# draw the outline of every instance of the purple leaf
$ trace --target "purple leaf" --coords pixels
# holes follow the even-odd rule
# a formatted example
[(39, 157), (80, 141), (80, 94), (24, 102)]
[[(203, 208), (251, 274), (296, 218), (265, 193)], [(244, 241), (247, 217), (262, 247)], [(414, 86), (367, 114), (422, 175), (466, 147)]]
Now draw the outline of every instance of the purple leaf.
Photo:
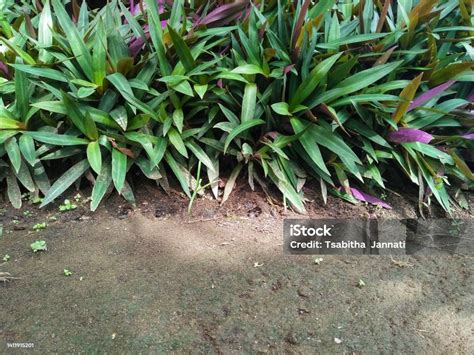
[(286, 75), (292, 70), (295, 65), (296, 64), (291, 64), (289, 65), (284, 67), (283, 71), (284, 75)]
[(450, 80), (431, 89), (424, 93), (420, 95), (412, 101), (407, 111), (408, 112), (422, 105), (434, 97), (440, 94), (454, 84), (457, 81), (451, 80)]
[(160, 14), (163, 13), (164, 9), (165, 1), (163, 0), (157, 0), (157, 1), (159, 8), (159, 12)]
[(136, 37), (130, 42), (129, 47), (129, 52), (131, 57), (135, 58), (141, 50), (145, 42), (144, 41), (142, 37), (136, 38)]
[(276, 131), (272, 131), (268, 132), (263, 136), (268, 137), (269, 137), (273, 140), (277, 139), (280, 135), (280, 133)]
[(471, 134), (466, 134), (462, 136), (463, 138), (467, 139), (474, 140), (474, 133), (469, 133)]
[(0, 73), (2, 73), (7, 77), (9, 77), (9, 70), (7, 66), (2, 62), (0, 60)]
[(468, 96), (467, 100), (471, 102), (474, 102), (474, 89), (473, 89)]
[(135, 0), (130, 0), (130, 12), (132, 15), (136, 15), (138, 12), (138, 6), (135, 5)]
[(366, 202), (375, 205), (388, 209), (392, 209), (392, 207), (388, 204), (382, 200), (378, 198), (360, 191), (360, 190), (354, 188), (350, 188), (353, 197), (360, 201)]
[(434, 137), (428, 133), (418, 129), (412, 128), (399, 128), (398, 131), (393, 131), (388, 134), (388, 140), (397, 143), (407, 143), (412, 142), (429, 143)]
[(238, 1), (233, 3), (223, 5), (218, 7), (203, 18), (199, 19), (195, 24), (196, 26), (201, 25), (217, 24), (222, 25), (226, 24), (240, 17), (244, 9), (248, 5), (248, 1)]

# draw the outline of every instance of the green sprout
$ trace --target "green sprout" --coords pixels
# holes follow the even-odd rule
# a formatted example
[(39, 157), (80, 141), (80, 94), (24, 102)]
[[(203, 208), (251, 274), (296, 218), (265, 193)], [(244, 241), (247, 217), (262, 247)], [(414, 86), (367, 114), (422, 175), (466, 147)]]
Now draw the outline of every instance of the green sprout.
[(70, 270), (66, 269), (64, 269), (63, 273), (65, 274), (63, 275), (68, 277), (73, 275), (73, 274)]
[(60, 212), (64, 212), (76, 209), (77, 207), (77, 205), (73, 203), (68, 199), (64, 200), (64, 202), (65, 203), (59, 206), (59, 210)]
[(30, 200), (32, 204), (36, 204), (34, 205), (42, 203), (44, 199), (38, 196), (34, 196), (36, 197), (31, 198), (31, 200)]
[(366, 286), (366, 284), (361, 278), (358, 282), (357, 287), (362, 288)]
[(6, 256), (5, 254), (2, 260), (5, 262), (8, 262), (10, 259), (11, 258), (10, 255), (6, 254)]
[(317, 258), (315, 258), (314, 262), (316, 265), (320, 265), (323, 260), (323, 258), (319, 257)]
[(38, 231), (42, 230), (47, 228), (47, 223), (45, 222), (41, 222), (43, 223), (38, 223), (33, 226), (33, 230)]
[(37, 240), (30, 245), (33, 252), (36, 253), (39, 251), (47, 251), (47, 246), (45, 241), (43, 240)]

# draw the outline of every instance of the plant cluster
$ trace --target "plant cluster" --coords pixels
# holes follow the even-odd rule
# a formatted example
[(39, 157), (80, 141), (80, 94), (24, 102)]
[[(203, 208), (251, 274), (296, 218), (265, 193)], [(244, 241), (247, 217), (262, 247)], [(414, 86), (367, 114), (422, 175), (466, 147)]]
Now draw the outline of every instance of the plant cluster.
[[(474, 175), (471, 170), (473, 145), (474, 15), (472, 0), (390, 0), (248, 1), (176, 1), (150, 0), (123, 2), (113, 0), (101, 9), (89, 10), (86, 3), (73, 2), (69, 14), (61, 0), (30, 1), (20, 6), (9, 0), (0, 0), (0, 180), (5, 180), (8, 197), (14, 207), (21, 207), (22, 188), (44, 197), (41, 206), (49, 204), (83, 176), (93, 183), (91, 210), (95, 210), (109, 189), (114, 188), (129, 201), (134, 201), (129, 171), (138, 171), (167, 190), (169, 173), (173, 173), (187, 197), (206, 188), (225, 202), (239, 176), (245, 175), (252, 190), (256, 184), (266, 191), (272, 183), (296, 211), (305, 212), (303, 187), (307, 181), (317, 181), (325, 201), (329, 192), (353, 202), (360, 200), (390, 208), (384, 201), (372, 195), (381, 195), (393, 178), (419, 186), (420, 205), (427, 204), (433, 196), (447, 212), (453, 204), (466, 205), (462, 191), (473, 188)], [(52, 182), (53, 166), (66, 166), (61, 176)]]

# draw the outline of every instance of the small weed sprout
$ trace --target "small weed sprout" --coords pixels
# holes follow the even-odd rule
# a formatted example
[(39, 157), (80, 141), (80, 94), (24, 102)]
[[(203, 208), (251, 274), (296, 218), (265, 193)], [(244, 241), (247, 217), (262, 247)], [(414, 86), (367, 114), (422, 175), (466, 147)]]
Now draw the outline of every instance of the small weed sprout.
[(47, 251), (47, 246), (45, 241), (43, 240), (38, 240), (34, 242), (30, 245), (30, 246), (33, 252), (36, 253), (40, 251)]
[(192, 213), (191, 212), (192, 206), (197, 196), (200, 192), (200, 191), (205, 189), (213, 184), (215, 182), (209, 182), (208, 184), (202, 185), (201, 172), (201, 161), (199, 161), (198, 164), (196, 179), (196, 186), (191, 197), (188, 207), (188, 214)]
[(73, 274), (70, 270), (66, 269), (63, 270), (64, 276), (68, 277), (73, 275)]
[(60, 212), (64, 212), (76, 209), (77, 207), (77, 205), (72, 202), (68, 199), (64, 200), (64, 202), (65, 203), (59, 206), (59, 210)]
[(11, 258), (10, 255), (6, 254), (2, 259), (4, 262), (8, 262), (10, 259)]
[(41, 222), (43, 223), (38, 223), (33, 226), (33, 230), (37, 231), (37, 232), (41, 230), (43, 230), (47, 228), (47, 223), (45, 222)]
[(357, 286), (358, 288), (362, 288), (366, 286), (366, 284), (361, 278), (358, 282)]

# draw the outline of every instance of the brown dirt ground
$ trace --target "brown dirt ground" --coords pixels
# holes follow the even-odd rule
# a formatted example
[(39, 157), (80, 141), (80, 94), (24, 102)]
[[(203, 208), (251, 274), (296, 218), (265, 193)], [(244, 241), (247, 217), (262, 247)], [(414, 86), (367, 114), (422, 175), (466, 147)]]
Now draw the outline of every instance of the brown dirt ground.
[[(474, 280), (473, 257), (405, 257), (395, 260), (388, 257), (360, 257), (326, 256), (318, 266), (311, 256), (291, 256), (282, 254), (282, 220), (295, 214), (265, 200), (265, 195), (240, 188), (224, 206), (205, 198), (198, 199), (190, 216), (186, 213), (187, 201), (178, 194), (168, 196), (146, 183), (138, 189), (137, 208), (131, 208), (115, 195), (95, 214), (88, 212), (85, 202), (76, 210), (59, 214), (56, 205), (41, 211), (29, 205), (16, 212), (4, 204), (0, 221), (5, 227), (0, 242), (0, 257), (9, 253), (11, 260), (0, 265), (0, 272), (8, 272), (19, 278), (0, 285), (0, 352), (15, 352), (7, 347), (7, 342), (33, 342), (37, 353), (103, 352), (244, 353), (453, 353), (474, 354)], [(415, 217), (415, 199), (392, 196), (388, 198), (395, 208), (390, 211), (360, 205), (354, 206), (333, 197), (325, 207), (317, 196), (308, 204), (310, 217)], [(46, 240), (48, 252), (33, 254), (28, 245), (38, 239)], [(31, 230), (33, 225), (44, 221), (50, 225), (38, 233)], [(456, 213), (462, 217), (472, 218), (472, 210)], [(69, 278), (62, 275), (65, 267), (74, 273)], [(361, 278), (366, 287), (356, 287)], [(25, 209), (31, 211), (31, 216), (24, 216)], [(435, 208), (433, 216), (441, 214)]]

